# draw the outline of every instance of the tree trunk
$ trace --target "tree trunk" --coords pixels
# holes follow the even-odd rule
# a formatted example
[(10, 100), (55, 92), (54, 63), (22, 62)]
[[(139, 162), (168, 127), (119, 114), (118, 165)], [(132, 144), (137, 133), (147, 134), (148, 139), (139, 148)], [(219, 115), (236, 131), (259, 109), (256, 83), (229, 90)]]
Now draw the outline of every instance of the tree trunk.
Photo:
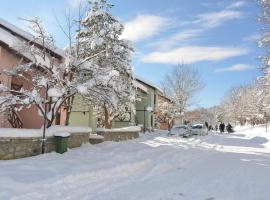
[(106, 106), (104, 106), (104, 112), (105, 118), (104, 125), (106, 129), (110, 129), (111, 127), (111, 125), (109, 119), (109, 113)]
[(68, 101), (67, 106), (66, 113), (67, 111), (66, 116), (65, 125), (68, 126), (69, 124), (70, 114), (71, 116), (72, 105), (74, 100), (74, 96), (70, 97), (67, 101)]

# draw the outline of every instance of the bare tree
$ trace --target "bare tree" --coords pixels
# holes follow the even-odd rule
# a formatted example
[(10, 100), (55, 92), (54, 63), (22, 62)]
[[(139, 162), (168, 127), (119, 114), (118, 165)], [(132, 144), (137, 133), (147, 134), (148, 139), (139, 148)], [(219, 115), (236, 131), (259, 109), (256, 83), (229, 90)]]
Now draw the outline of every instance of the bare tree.
[(165, 95), (169, 97), (174, 101), (175, 105), (175, 114), (181, 115), (182, 116), (188, 107), (192, 105), (192, 100), (194, 99), (194, 95), (198, 92), (204, 87), (204, 83), (202, 80), (200, 72), (196, 69), (190, 66), (189, 66), (183, 64), (176, 66), (175, 66), (172, 71), (172, 72), (167, 74), (164, 79), (162, 83), (161, 82)]
[(262, 85), (261, 80), (255, 80), (252, 84), (245, 86), (240, 86), (231, 88), (224, 98), (219, 107), (222, 112), (223, 116), (223, 121), (239, 123), (243, 125), (247, 122), (253, 124), (262, 120), (264, 114), (267, 110), (268, 105), (268, 98), (264, 98), (267, 96), (264, 92), (264, 85)]

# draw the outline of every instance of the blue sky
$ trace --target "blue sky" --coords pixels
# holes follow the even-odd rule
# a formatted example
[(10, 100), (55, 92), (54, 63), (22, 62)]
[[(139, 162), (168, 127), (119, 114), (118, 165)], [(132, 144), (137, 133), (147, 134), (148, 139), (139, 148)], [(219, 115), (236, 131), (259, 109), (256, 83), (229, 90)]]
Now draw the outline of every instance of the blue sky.
[[(258, 68), (260, 64), (259, 56), (263, 53), (257, 46), (257, 40), (260, 34), (261, 26), (257, 21), (260, 11), (255, 0), (152, 0), (112, 0), (111, 3), (115, 5), (112, 11), (113, 14), (127, 26), (122, 37), (132, 40), (134, 42), (135, 52), (133, 60), (133, 66), (135, 73), (157, 84), (163, 79), (164, 75), (172, 70), (172, 67), (180, 63), (185, 63), (197, 68), (201, 72), (206, 85), (204, 89), (197, 95), (195, 108), (201, 106), (206, 107), (217, 105), (230, 87), (249, 83), (255, 78), (260, 75)], [(64, 47), (66, 44), (66, 40), (55, 21), (55, 15), (61, 20), (66, 9), (70, 9), (74, 13), (76, 12), (79, 0), (44, 0), (40, 1), (32, 0), (10, 0), (1, 2), (0, 11), (0, 17), (5, 19), (18, 26), (24, 27), (23, 22), (17, 18), (22, 17), (26, 18), (36, 16), (42, 19), (48, 31), (54, 35), (59, 47)]]

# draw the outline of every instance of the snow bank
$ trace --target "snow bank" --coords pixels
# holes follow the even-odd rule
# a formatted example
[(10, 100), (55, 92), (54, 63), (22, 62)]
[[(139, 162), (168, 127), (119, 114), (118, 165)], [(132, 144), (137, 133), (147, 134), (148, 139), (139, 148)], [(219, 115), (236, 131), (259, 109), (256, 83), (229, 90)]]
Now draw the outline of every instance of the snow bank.
[(70, 135), (70, 133), (66, 132), (58, 132), (54, 133), (54, 136), (59, 137), (69, 137)]
[(42, 135), (42, 130), (40, 129), (24, 129), (8, 128), (0, 128), (0, 137), (41, 137)]
[(90, 134), (89, 138), (92, 139), (104, 139), (104, 137), (100, 135), (96, 134)]
[(140, 132), (141, 130), (142, 129), (138, 126), (132, 126), (128, 127), (121, 128), (109, 129), (99, 128), (98, 127), (97, 132)]
[(83, 127), (75, 126), (67, 126), (55, 125), (57, 126), (53, 126), (48, 129), (49, 132), (52, 132), (65, 131), (73, 133), (78, 132), (76, 133), (83, 132), (92, 132), (92, 129), (90, 127), (82, 126)]
[(63, 155), (53, 153), (45, 155), (12, 161), (0, 161), (0, 199), (17, 199), (21, 200), (38, 199), (63, 199), (134, 200), (138, 199), (143, 200), (211, 200), (258, 200), (268, 200), (270, 196), (269, 184), (270, 176), (269, 170), (270, 164), (270, 144), (259, 140), (252, 140), (249, 135), (253, 137), (263, 137), (268, 140), (270, 134), (256, 127), (250, 132), (243, 131), (232, 134), (223, 134), (213, 133), (203, 137), (184, 138), (167, 136), (166, 132), (158, 134), (145, 134), (140, 139), (118, 143), (106, 142), (101, 145), (87, 145), (70, 151)]
[[(43, 133), (43, 130), (41, 129), (25, 129), (7, 128), (0, 128), (0, 137), (6, 137), (10, 138), (19, 137), (25, 138), (23, 137), (42, 137)], [(56, 133), (63, 132), (73, 133), (92, 132), (92, 129), (89, 127), (84, 127), (66, 126), (53, 126), (46, 130), (46, 137), (51, 137), (55, 135)]]

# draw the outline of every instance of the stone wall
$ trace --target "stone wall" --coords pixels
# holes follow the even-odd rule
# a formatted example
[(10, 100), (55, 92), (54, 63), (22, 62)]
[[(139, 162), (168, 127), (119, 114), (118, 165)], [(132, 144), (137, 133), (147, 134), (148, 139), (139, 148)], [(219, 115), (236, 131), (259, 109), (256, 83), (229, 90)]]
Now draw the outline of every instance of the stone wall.
[[(0, 138), (0, 160), (4, 160), (20, 158), (33, 156), (41, 154), (42, 138), (38, 137), (13, 137), (9, 138), (5, 137)], [(83, 133), (71, 133), (71, 134), (68, 140), (68, 148), (74, 148), (79, 147), (83, 144), (85, 143), (89, 143), (89, 132), (85, 132)], [(46, 144), (45, 149), (46, 153), (50, 152), (55, 151), (55, 138), (53, 137), (47, 137), (46, 140)]]
[(80, 147), (82, 144), (89, 143), (89, 134), (91, 133), (74, 133), (72, 134), (71, 134), (69, 139), (68, 142), (68, 148), (73, 148)]
[(112, 132), (106, 131), (106, 132), (101, 131), (97, 131), (98, 136), (99, 135), (102, 135), (104, 137), (104, 141), (117, 141), (115, 142), (127, 140), (134, 139), (139, 137), (139, 131), (133, 132)]

